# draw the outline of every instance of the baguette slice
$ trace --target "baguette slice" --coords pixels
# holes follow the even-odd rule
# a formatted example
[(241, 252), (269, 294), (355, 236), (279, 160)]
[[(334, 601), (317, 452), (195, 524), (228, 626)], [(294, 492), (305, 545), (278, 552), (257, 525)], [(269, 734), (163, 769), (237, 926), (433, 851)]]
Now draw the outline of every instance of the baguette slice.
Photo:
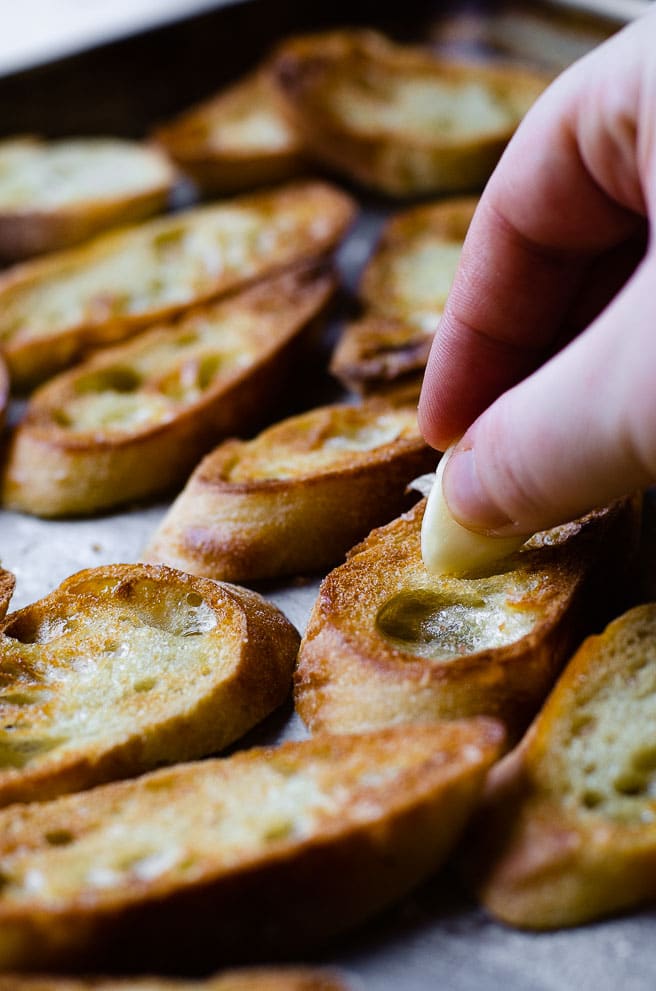
[(142, 565), (113, 565), (79, 572), (45, 598), (8, 616), (0, 626), (0, 804), (44, 799), (141, 772), (152, 767), (213, 753), (233, 742), (284, 701), (289, 689), (299, 638), (294, 628), (276, 608), (251, 591), (196, 578), (168, 568)]
[(454, 199), (415, 207), (397, 214), (386, 226), (362, 277), (359, 292), (365, 307), (365, 316), (347, 325), (332, 356), (330, 370), (346, 387), (361, 393), (379, 389), (423, 373), (435, 331), (439, 322), (457, 267), (463, 243), (478, 200), (471, 197)]
[(563, 673), (546, 705), (517, 749), (510, 754), (492, 779), (481, 819), (467, 855), (483, 904), (499, 919), (521, 928), (546, 929), (576, 925), (656, 899), (656, 801), (653, 794), (656, 763), (656, 603), (635, 608), (613, 622), (602, 635), (587, 639)]
[(488, 767), (498, 754), (504, 733), (496, 722), (482, 719), (440, 726), (416, 726), (357, 737), (326, 737), (241, 753), (226, 759), (184, 765), (48, 803), (16, 806), (0, 812), (0, 968), (23, 969), (75, 967), (176, 967), (192, 959), (196, 968), (224, 960), (299, 953), (354, 925), (403, 894), (438, 867), (459, 835), (478, 797)]
[(350, 554), (346, 563), (329, 574), (323, 582), (301, 646), (296, 674), (296, 706), (311, 731), (352, 732), (414, 720), (449, 719), (482, 714), (500, 718), (513, 739), (525, 728), (579, 640), (625, 590), (629, 563), (634, 561), (639, 525), (637, 500), (627, 500), (568, 525), (536, 535), (519, 552), (499, 564), (496, 571), (472, 573), (461, 578), (429, 575), (421, 559), (420, 532), (425, 499), (406, 515), (375, 531)]
[(331, 250), (341, 238), (354, 215), (353, 201), (335, 188), (318, 182), (305, 182), (215, 205), (198, 208), (102, 236), (88, 245), (18, 266), (0, 276), (0, 343), (17, 387), (31, 386), (72, 363), (90, 348), (110, 345), (135, 334), (145, 326), (177, 314), (188, 307), (240, 288), (249, 282)]
[(204, 191), (219, 193), (239, 191), (289, 178), (302, 171), (304, 164), (300, 140), (278, 105), (273, 89), (274, 85), (269, 69), (264, 65), (225, 90), (157, 129), (153, 137)]
[(0, 976), (0, 991), (347, 991), (346, 985), (336, 976), (327, 972), (302, 968), (258, 969), (232, 971), (203, 980), (176, 980), (151, 977), (119, 978), (69, 978), (20, 976), (15, 974)]
[(0, 259), (12, 261), (76, 244), (109, 227), (142, 219), (165, 208), (176, 174), (167, 158), (153, 147), (114, 138), (81, 138), (47, 142), (31, 136), (0, 141)]
[(547, 84), (547, 76), (524, 68), (438, 59), (427, 50), (396, 44), (374, 31), (354, 30), (302, 36), (283, 43), (274, 58), (273, 71), (284, 108), (308, 151), (320, 161), (374, 189), (397, 197), (473, 189), (484, 184), (518, 123)]
[(145, 553), (145, 560), (161, 561), (207, 577), (241, 581), (312, 572), (332, 566), (374, 526), (394, 517), (408, 505), (406, 486), (413, 477), (432, 468), (434, 453), (424, 442), (417, 425), (416, 400), (398, 404), (375, 399), (358, 406), (336, 405), (316, 409), (279, 423), (249, 442), (227, 441), (202, 461), (167, 515)]
[(257, 283), (235, 295), (206, 304), (128, 342), (103, 351), (91, 359), (58, 376), (35, 392), (11, 443), (2, 485), (5, 505), (44, 517), (91, 513), (161, 492), (183, 482), (202, 455), (224, 436), (244, 433), (259, 425), (284, 399), (306, 330), (324, 309), (335, 287), (335, 277), (325, 264), (306, 264)]

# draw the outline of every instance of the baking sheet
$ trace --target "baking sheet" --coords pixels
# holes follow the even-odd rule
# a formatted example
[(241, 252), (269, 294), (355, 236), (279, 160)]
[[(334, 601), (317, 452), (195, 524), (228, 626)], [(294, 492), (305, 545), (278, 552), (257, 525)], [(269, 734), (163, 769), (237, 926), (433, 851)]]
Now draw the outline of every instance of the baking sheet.
[[(314, 961), (339, 968), (355, 991), (427, 991), (434, 988), (456, 991), (560, 991), (571, 989), (578, 991), (641, 991), (656, 985), (656, 941), (651, 938), (655, 912), (641, 913), (569, 931), (537, 935), (512, 931), (494, 923), (470, 901), (453, 872), (447, 868), (408, 898), (365, 927), (327, 948)], [(17, 586), (12, 608), (18, 608), (46, 594), (63, 579), (79, 569), (107, 563), (135, 561), (166, 510), (165, 503), (87, 520), (45, 521), (0, 511), (0, 551), (3, 566), (16, 573)], [(367, 200), (367, 208), (339, 255), (339, 263), (348, 285), (352, 288), (388, 209), (375, 200)], [(312, 580), (285, 585), (269, 585), (263, 590), (302, 632), (319, 585)], [(289, 705), (247, 736), (246, 743), (250, 744), (302, 737), (306, 733)], [(124, 131), (140, 127), (137, 111)], [(88, 112), (82, 107), (72, 106), (71, 116)], [(135, 96), (135, 109), (142, 113), (145, 107)], [(20, 118), (21, 105), (11, 111)], [(127, 80), (132, 79), (130, 67), (126, 65)], [(126, 105), (119, 100), (122, 113)]]
[(110, 0), (26, 0), (16, 3), (6, 0), (0, 7), (2, 11), (2, 31), (0, 35), (0, 75), (22, 70), (130, 35), (183, 19), (207, 10), (245, 0)]

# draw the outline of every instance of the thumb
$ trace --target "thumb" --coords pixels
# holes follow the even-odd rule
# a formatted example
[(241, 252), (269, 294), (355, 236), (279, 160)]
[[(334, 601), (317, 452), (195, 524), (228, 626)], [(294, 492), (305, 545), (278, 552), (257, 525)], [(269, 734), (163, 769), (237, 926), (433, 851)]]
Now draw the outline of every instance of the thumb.
[(504, 394), (479, 417), (457, 445), (445, 469), (443, 484), (446, 501), (455, 518), (470, 529), (501, 535), (528, 534), (577, 518), (592, 509), (642, 488), (656, 481), (656, 390), (653, 385), (656, 360), (656, 255), (652, 250), (619, 295), (582, 335), (527, 379)]

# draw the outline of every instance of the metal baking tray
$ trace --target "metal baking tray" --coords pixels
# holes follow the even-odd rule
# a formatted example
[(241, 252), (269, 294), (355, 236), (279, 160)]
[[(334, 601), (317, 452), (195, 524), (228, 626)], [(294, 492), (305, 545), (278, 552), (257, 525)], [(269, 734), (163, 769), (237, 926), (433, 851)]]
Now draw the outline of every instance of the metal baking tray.
[[(249, 0), (51, 64), (0, 80), (0, 134), (31, 131), (52, 135), (79, 133), (143, 134), (149, 126), (212, 91), (256, 62), (276, 39), (292, 32), (344, 24), (373, 24), (402, 39), (430, 39), (438, 47), (537, 62), (556, 70), (611, 33), (627, 15), (626, 0), (606, 0), (604, 14), (512, 0), (493, 4), (440, 3), (409, 0), (390, 9), (358, 0), (338, 0), (311, 10), (299, 0), (277, 5), (268, 0)], [(339, 969), (353, 988), (369, 991), (552, 991), (637, 991), (655, 986), (656, 942), (650, 938), (656, 914), (648, 911), (572, 930), (546, 934), (527, 934), (498, 925), (477, 908), (448, 867), (411, 895), (363, 928), (323, 949), (311, 961)], [(0, 511), (0, 549), (3, 565), (17, 575), (13, 609), (32, 602), (77, 570), (106, 563), (134, 561), (167, 508), (163, 503), (90, 519), (52, 522)], [(358, 193), (364, 212), (337, 258), (347, 288), (353, 288), (383, 220), (392, 212), (389, 203)], [(318, 589), (318, 579), (261, 588), (302, 632)], [(289, 705), (252, 732), (240, 746), (305, 736), (304, 728)], [(307, 399), (308, 405), (325, 400), (331, 388), (327, 380)], [(642, 0), (628, 0), (635, 12)]]

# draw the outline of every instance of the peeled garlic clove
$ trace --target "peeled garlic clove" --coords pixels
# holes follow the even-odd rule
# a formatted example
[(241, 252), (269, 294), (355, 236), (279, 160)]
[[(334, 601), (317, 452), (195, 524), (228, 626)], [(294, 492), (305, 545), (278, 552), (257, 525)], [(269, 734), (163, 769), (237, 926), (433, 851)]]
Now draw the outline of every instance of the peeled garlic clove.
[(455, 444), (446, 451), (438, 465), (433, 486), (429, 495), (423, 519), (421, 535), (421, 551), (424, 564), (428, 571), (436, 575), (461, 574), (486, 568), (510, 555), (525, 543), (526, 537), (503, 537), (489, 536), (471, 531), (463, 526), (452, 516), (443, 494), (442, 481), (445, 467)]

